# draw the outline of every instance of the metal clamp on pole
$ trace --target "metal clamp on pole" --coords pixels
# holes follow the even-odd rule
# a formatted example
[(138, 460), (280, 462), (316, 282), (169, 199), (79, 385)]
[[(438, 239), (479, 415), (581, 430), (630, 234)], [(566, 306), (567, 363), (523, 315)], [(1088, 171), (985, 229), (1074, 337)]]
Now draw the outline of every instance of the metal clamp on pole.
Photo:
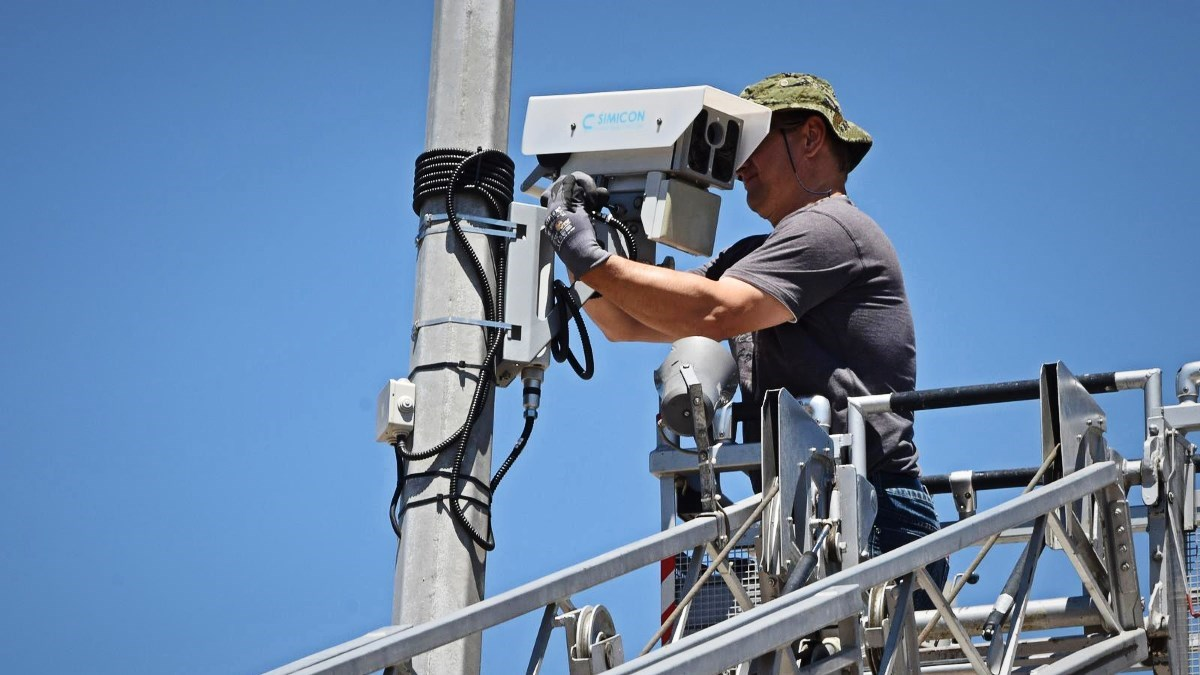
[(451, 323), (470, 325), (486, 328), (493, 328), (507, 330), (511, 329), (514, 325), (508, 323), (469, 318), (450, 316), (414, 322), (411, 335), (414, 342), (420, 329), (430, 326)]
[(960, 521), (976, 514), (976, 497), (973, 485), (973, 471), (967, 470), (951, 472), (949, 479), (954, 500)]
[[(465, 233), (479, 234), (507, 239), (515, 239), (517, 235), (517, 223), (472, 214), (458, 219), (460, 229)], [(450, 232), (448, 214), (442, 213), (432, 213), (423, 215), (417, 237), (415, 241), (418, 245), (426, 236)]]

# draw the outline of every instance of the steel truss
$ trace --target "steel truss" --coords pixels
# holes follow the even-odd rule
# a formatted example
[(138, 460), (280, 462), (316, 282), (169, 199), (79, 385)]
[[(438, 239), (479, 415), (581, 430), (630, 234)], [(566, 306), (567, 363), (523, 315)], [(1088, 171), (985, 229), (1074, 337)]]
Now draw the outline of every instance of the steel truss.
[[(1163, 406), (1158, 369), (1075, 377), (1062, 363), (1045, 365), (1038, 380), (850, 399), (849, 434), (831, 436), (820, 402), (807, 408), (784, 392), (769, 397), (762, 416), (763, 443), (710, 445), (700, 454), (664, 437), (651, 456), (651, 471), (662, 483), (663, 531), (420, 626), (390, 626), (284, 666), (271, 673), (369, 673), (391, 665), (402, 674), (414, 656), (539, 609), (543, 616), (525, 672), (539, 673), (551, 634), (561, 625), (567, 633), (570, 674), (611, 673), (918, 673), (1112, 673), (1143, 669), (1161, 673), (1189, 673), (1189, 541), (1195, 529), (1194, 447), (1184, 435), (1200, 426), (1200, 404), (1182, 399), (1179, 405)], [(959, 519), (938, 532), (883, 555), (868, 558), (864, 543), (874, 517), (874, 494), (865, 477), (865, 426), (868, 415), (1039, 398), (1042, 409), (1042, 464), (1036, 468), (986, 474), (960, 472), (926, 482), (954, 494)], [(625, 656), (622, 639), (603, 606), (574, 607), (572, 595), (658, 561), (664, 569), (664, 623), (639, 655)], [(1106, 444), (1107, 420), (1092, 393), (1137, 388), (1145, 390), (1144, 458), (1128, 461)], [(748, 471), (760, 482), (762, 492), (735, 505), (680, 520), (689, 476)], [(956, 595), (997, 543), (1023, 543), (1023, 550), (992, 606), (954, 606)], [(1039, 562), (1051, 554), (1065, 556), (1082, 584), (1079, 596), (1031, 598)], [(980, 549), (971, 565), (948, 588), (937, 588), (924, 569), (926, 565), (972, 547)], [(1020, 495), (982, 512), (974, 504), (979, 488), (1026, 486)], [(1140, 589), (1135, 551), (1149, 550), (1149, 588)], [(700, 599), (718, 597), (722, 615), (705, 619)], [(923, 589), (936, 609), (915, 612), (913, 592)], [(1129, 490), (1140, 486), (1143, 505), (1130, 504)]]

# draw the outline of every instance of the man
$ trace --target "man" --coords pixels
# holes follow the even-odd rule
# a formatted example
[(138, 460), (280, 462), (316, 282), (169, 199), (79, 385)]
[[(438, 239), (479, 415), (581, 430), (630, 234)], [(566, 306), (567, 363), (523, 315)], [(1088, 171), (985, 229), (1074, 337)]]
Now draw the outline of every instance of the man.
[[(872, 146), (871, 135), (844, 117), (829, 82), (813, 75), (781, 73), (747, 87), (740, 96), (772, 109), (770, 132), (738, 170), (751, 209), (771, 223), (773, 231), (738, 241), (694, 273), (678, 272), (611, 255), (598, 244), (583, 203), (596, 187), (584, 173), (561, 178), (549, 189), (547, 229), (566, 268), (602, 295), (584, 307), (610, 340), (668, 341), (694, 335), (733, 340), (741, 370), (744, 397), (760, 405), (767, 390), (785, 388), (794, 396), (822, 394), (833, 403), (833, 433), (846, 432), (847, 397), (915, 389), (915, 336), (897, 255), (882, 229), (846, 197), (846, 179)], [(931, 499), (920, 481), (911, 415), (887, 414), (867, 417), (869, 477), (877, 493), (879, 512), (869, 538), (872, 554), (883, 553), (937, 530), (938, 522)], [(937, 583), (944, 584), (948, 565), (943, 561), (929, 567)], [(917, 603), (929, 607), (927, 597)]]

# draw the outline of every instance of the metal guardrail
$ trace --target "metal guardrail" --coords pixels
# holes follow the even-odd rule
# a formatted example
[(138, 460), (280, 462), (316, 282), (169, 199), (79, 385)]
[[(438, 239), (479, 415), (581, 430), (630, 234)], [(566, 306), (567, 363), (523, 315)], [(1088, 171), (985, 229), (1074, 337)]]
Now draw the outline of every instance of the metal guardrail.
[[(1121, 480), (1121, 473), (1114, 463), (1104, 461), (891, 552), (818, 581), (805, 588), (683, 638), (659, 650), (612, 669), (611, 674), (717, 672), (764, 654), (824, 626), (862, 611), (861, 590), (898, 578), (989, 536), (1021, 524)], [(641, 540), (481, 602), (433, 622), (408, 628), (392, 625), (271, 671), (269, 675), (359, 674), (370, 673), (529, 612), (535, 611), (573, 594), (717, 538), (719, 525), (712, 518), (700, 518)], [(760, 500), (754, 496), (728, 509), (731, 527), (744, 523)], [(1127, 642), (1111, 643), (1124, 649)]]
[[(434, 621), (408, 628), (387, 627), (270, 671), (268, 675), (315, 675), (319, 673), (370, 673), (393, 664), (406, 662), (414, 656), (549, 605), (584, 590), (716, 539), (724, 525), (709, 517), (700, 517), (677, 527), (663, 531), (475, 604)], [(737, 528), (746, 520), (761, 499), (755, 495), (727, 509), (728, 527)]]
[(737, 665), (811, 632), (805, 625), (795, 625), (802, 630), (780, 632), (782, 640), (762, 651), (757, 651), (763, 644), (754, 636), (770, 617), (781, 612), (790, 617), (798, 605), (811, 600), (818, 594), (849, 584), (865, 589), (900, 577), (992, 535), (1028, 521), (1119, 481), (1122, 474), (1113, 462), (1104, 462), (1090, 466), (1050, 485), (1036, 490), (888, 553), (820, 580), (793, 593), (731, 618), (724, 622), (685, 637), (637, 660), (628, 662), (610, 671), (611, 675), (628, 675), (632, 673), (697, 673), (695, 663), (705, 663), (704, 671), (714, 672)]
[[(1009, 672), (1024, 646), (1019, 637), (1024, 619), (1032, 619), (1027, 628), (1037, 630), (1039, 611), (1049, 625), (1102, 625), (1112, 630), (1109, 635), (1094, 634), (1068, 651), (1070, 655), (1042, 665), (1042, 673), (1116, 672), (1134, 664), (1169, 658), (1172, 668), (1185, 662), (1187, 631), (1175, 619), (1189, 590), (1182, 570), (1173, 570), (1177, 555), (1162, 556), (1150, 570), (1156, 591), (1143, 626), (1131, 558), (1098, 559), (1086, 530), (1064, 505), (1083, 504), (1083, 518), (1093, 502), (1111, 505), (1112, 514), (1095, 521), (1104, 527), (1107, 551), (1129, 551), (1131, 533), (1148, 527), (1152, 544), (1182, 546), (1180, 526), (1193, 529), (1195, 520), (1178, 523), (1169, 505), (1182, 492), (1185, 510), (1195, 510), (1194, 487), (1158, 465), (1193, 467), (1195, 446), (1175, 443), (1177, 421), (1181, 432), (1200, 429), (1200, 414), (1188, 408), (1182, 422), (1166, 414), (1187, 406), (1161, 407), (1161, 373), (1157, 369), (1108, 373), (1075, 378), (1059, 363), (1063, 379), (1050, 386), (1049, 405), (1059, 406), (1053, 387), (1076, 407), (1068, 414), (1055, 407), (1050, 411), (1075, 424), (1072, 438), (1083, 439), (1099, 410), (1085, 392), (1143, 389), (1146, 407), (1147, 457), (1130, 463), (1106, 449), (1101, 435), (1089, 465), (984, 512), (960, 513), (960, 521), (898, 549), (835, 572), (804, 587), (695, 632), (609, 670), (613, 675), (718, 672), (757, 660), (760, 667), (791, 652), (793, 642), (836, 623), (842, 639), (840, 651), (796, 672), (829, 672), (844, 667), (861, 667), (864, 656), (886, 672), (902, 662), (901, 670), (921, 667), (926, 633), (952, 637), (961, 653), (956, 664), (943, 644), (937, 672)], [(728, 518), (700, 517), (418, 626), (388, 626), (273, 670), (268, 674), (369, 673), (394, 664), (402, 674), (414, 657), (522, 615), (543, 610), (539, 645), (548, 637), (557, 608), (570, 609), (571, 595), (691, 549), (697, 559), (703, 547), (754, 520), (765, 503), (758, 494), (724, 511)], [(990, 650), (971, 640), (980, 618), (991, 623), (996, 608), (950, 608), (946, 598), (923, 571), (926, 565), (996, 536), (1029, 542), (1009, 581), (1020, 580), (1009, 639), (993, 638)], [(856, 468), (844, 467), (850, 477), (865, 470), (865, 414), (1035, 399), (1038, 380), (854, 398), (850, 400), (849, 433), (836, 439)], [(1028, 592), (1039, 553), (1056, 541), (1083, 581), (1087, 596), (1030, 602)], [(884, 643), (875, 604), (867, 611), (863, 593), (870, 588), (877, 603), (885, 585), (902, 579), (898, 590), (888, 591), (889, 614), (895, 614)], [(1052, 436), (1043, 438), (1047, 461), (1028, 486), (1067, 448), (1056, 425)], [(914, 615), (909, 604), (915, 585), (927, 590), (937, 609)], [(1152, 496), (1145, 507), (1131, 507), (1124, 490), (1145, 480)], [(981, 487), (1005, 487), (1026, 478), (1027, 469), (1019, 475), (980, 476)], [(762, 451), (756, 443), (734, 458), (750, 466)], [(680, 467), (654, 464), (651, 471), (665, 481)], [(864, 645), (860, 614), (871, 637)]]
[[(860, 475), (867, 476), (867, 456), (865, 415), (886, 412), (898, 412), (981, 405), (1039, 399), (1039, 380), (1023, 380), (1010, 382), (907, 392), (849, 397), (847, 424), (852, 439), (851, 459)], [(1161, 369), (1145, 369), (1085, 375), (1076, 378), (1089, 393), (1102, 393), (1126, 390), (1143, 389), (1145, 416), (1148, 421), (1162, 407), (1161, 384)]]

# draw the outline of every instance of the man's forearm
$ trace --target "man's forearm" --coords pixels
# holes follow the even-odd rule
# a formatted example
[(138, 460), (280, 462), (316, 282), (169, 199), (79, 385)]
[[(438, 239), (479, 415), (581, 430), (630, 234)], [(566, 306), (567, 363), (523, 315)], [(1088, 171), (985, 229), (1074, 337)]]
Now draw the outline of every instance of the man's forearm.
[(605, 297), (590, 299), (583, 308), (610, 341), (670, 342), (672, 338), (644, 324), (624, 311), (618, 306)]
[(603, 294), (604, 299), (637, 322), (662, 336), (665, 342), (693, 335), (704, 335), (718, 340), (727, 337), (722, 314), (726, 308), (715, 282), (701, 276), (644, 264), (614, 256), (584, 275), (584, 281)]

